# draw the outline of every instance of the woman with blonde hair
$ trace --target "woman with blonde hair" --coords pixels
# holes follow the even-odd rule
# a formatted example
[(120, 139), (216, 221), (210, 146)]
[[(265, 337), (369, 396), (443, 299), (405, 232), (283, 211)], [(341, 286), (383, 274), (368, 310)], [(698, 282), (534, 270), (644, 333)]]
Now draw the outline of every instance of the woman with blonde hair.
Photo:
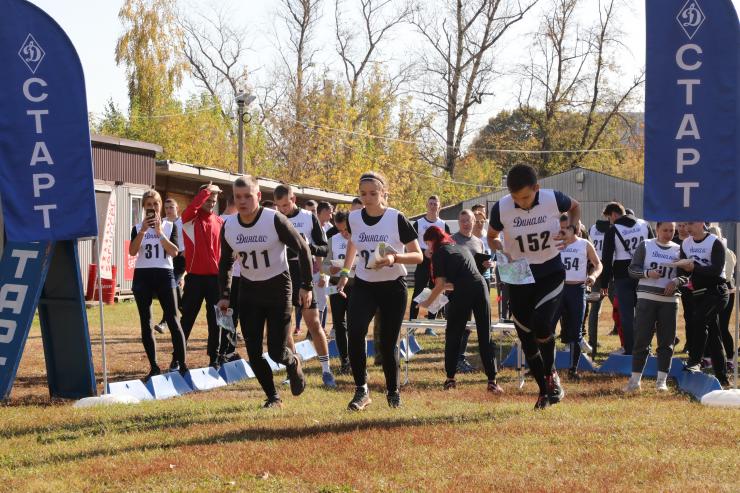
[(129, 248), (129, 255), (137, 257), (135, 267), (132, 288), (140, 318), (142, 341), (151, 368), (145, 380), (161, 373), (156, 357), (156, 342), (153, 334), (151, 306), (154, 297), (157, 297), (164, 313), (164, 319), (171, 334), (175, 360), (179, 363), (179, 372), (184, 375), (188, 369), (185, 363), (186, 354), (185, 339), (176, 311), (176, 284), (173, 267), (173, 259), (178, 253), (178, 231), (174, 223), (161, 218), (162, 200), (160, 194), (153, 189), (146, 192), (142, 198), (144, 213), (143, 221), (135, 225), (131, 232), (131, 242)]

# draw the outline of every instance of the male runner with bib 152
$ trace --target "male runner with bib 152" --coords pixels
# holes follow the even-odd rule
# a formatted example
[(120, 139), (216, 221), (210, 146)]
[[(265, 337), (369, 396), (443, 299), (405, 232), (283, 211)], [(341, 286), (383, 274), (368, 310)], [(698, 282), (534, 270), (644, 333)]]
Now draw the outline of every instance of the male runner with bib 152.
[(493, 251), (503, 251), (499, 234), (503, 231), (507, 255), (514, 259), (527, 259), (535, 280), (535, 284), (510, 285), (510, 303), (511, 315), (532, 373), (539, 387), (539, 396), (534, 409), (541, 409), (558, 402), (565, 396), (554, 367), (555, 355), (554, 328), (563, 293), (565, 270), (560, 254), (561, 240), (559, 218), (563, 212), (568, 212), (570, 224), (579, 225), (580, 207), (578, 202), (558, 191), (540, 188), (535, 169), (528, 165), (520, 164), (512, 167), (507, 176), (507, 187), (511, 192), (493, 205), (489, 220), (488, 243)]

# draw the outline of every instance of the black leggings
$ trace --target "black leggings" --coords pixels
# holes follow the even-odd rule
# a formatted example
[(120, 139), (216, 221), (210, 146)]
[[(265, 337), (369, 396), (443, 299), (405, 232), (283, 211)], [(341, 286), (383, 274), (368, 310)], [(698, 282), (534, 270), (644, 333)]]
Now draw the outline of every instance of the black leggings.
[(330, 302), (333, 325), (337, 347), (342, 363), (348, 362), (348, 340), (346, 320), (347, 314), (348, 302), (352, 289), (349, 285), (344, 288), (345, 297), (339, 294), (334, 294), (329, 297)]
[(397, 344), (406, 308), (408, 295), (405, 281), (402, 277), (391, 281), (369, 282), (356, 278), (348, 305), (348, 328), (349, 358), (356, 387), (364, 386), (367, 382), (366, 365), (366, 337), (370, 323), (378, 310), (382, 329), (376, 350), (382, 355), (382, 365), (386, 382), (386, 387), (389, 392), (397, 391), (399, 386), (399, 357)]
[(289, 366), (295, 364), (295, 356), (288, 347), (291, 330), (291, 324), (292, 306), (290, 298), (290, 286), (286, 285), (286, 295), (277, 296), (268, 300), (263, 293), (250, 293), (246, 280), (241, 280), (238, 308), (242, 332), (245, 340), (247, 352), (250, 364), (259, 382), (268, 398), (278, 396), (273, 379), (273, 373), (267, 361), (263, 356), (263, 344), (265, 325), (267, 325), (267, 341), (268, 355), (274, 362)]
[[(733, 336), (730, 327), (730, 322), (735, 303), (735, 293), (731, 292), (729, 295), (729, 299), (726, 307), (720, 314), (720, 328), (721, 336), (727, 359), (731, 361), (734, 361), (735, 348)], [(728, 285), (728, 288), (732, 289), (732, 286)]]
[(510, 303), (511, 315), (521, 342), (524, 354), (528, 361), (533, 375), (537, 381), (542, 393), (544, 389), (544, 376), (552, 374), (555, 370), (555, 340), (554, 335), (558, 312), (562, 301), (565, 275), (565, 271), (558, 271), (536, 280), (535, 284), (519, 285), (510, 285)]
[(151, 307), (154, 295), (158, 298), (161, 307), (172, 339), (174, 358), (181, 365), (185, 365), (186, 354), (184, 334), (177, 317), (176, 307), (175, 278), (172, 270), (164, 268), (141, 268), (134, 271), (132, 289), (139, 314), (141, 326), (141, 337), (149, 363), (152, 368), (157, 367), (156, 350), (156, 344), (151, 325), (152, 319)]
[(184, 334), (187, 342), (204, 299), (206, 303), (206, 316), (208, 328), (207, 353), (213, 362), (217, 357), (220, 343), (220, 330), (216, 321), (215, 306), (219, 300), (218, 275), (198, 275), (189, 273), (185, 277), (185, 287), (183, 297), (182, 317), (181, 321)]
[[(230, 307), (232, 307), (233, 312), (232, 319), (235, 330), (239, 325), (239, 297), (241, 280), (241, 276), (233, 276), (232, 280), (230, 298)], [(236, 347), (230, 342), (227, 331), (221, 328), (220, 334), (219, 357), (230, 356), (236, 351)]]
[(467, 331), (466, 326), (472, 312), (475, 318), (481, 358), (486, 375), (489, 380), (495, 380), (497, 372), (495, 355), (496, 345), (490, 338), (490, 324), (491, 314), (488, 287), (484, 281), (473, 286), (456, 286), (447, 306), (447, 321), (445, 337), (445, 369), (447, 378), (454, 378), (460, 353), (460, 349), (463, 333)]
[(720, 379), (726, 378), (726, 361), (725, 352), (722, 344), (719, 323), (720, 314), (725, 308), (729, 298), (726, 288), (722, 286), (709, 288), (705, 292), (693, 296), (694, 313), (691, 328), (692, 332), (692, 346), (689, 353), (690, 363), (694, 364), (699, 363), (703, 356), (705, 347), (709, 348), (715, 375)]

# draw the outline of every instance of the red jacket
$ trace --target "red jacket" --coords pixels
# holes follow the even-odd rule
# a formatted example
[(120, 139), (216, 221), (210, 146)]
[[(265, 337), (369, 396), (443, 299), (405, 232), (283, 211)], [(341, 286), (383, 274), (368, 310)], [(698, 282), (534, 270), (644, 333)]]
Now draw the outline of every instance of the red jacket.
[(185, 248), (186, 269), (188, 273), (199, 275), (218, 275), (220, 255), (220, 237), (223, 221), (219, 216), (211, 212), (206, 212), (200, 208), (210, 196), (209, 190), (205, 189), (199, 192), (183, 212), (181, 217), (183, 225), (183, 236)]

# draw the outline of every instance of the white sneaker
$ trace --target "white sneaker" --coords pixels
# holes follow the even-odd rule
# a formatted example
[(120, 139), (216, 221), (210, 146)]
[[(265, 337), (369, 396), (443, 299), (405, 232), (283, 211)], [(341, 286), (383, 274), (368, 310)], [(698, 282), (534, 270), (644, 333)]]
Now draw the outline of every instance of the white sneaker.
[(633, 393), (637, 392), (641, 390), (641, 382), (630, 379), (627, 384), (622, 390), (626, 393)]
[(666, 380), (657, 380), (656, 383), (656, 390), (661, 392), (665, 392), (669, 390)]
[(581, 339), (579, 343), (580, 348), (582, 353), (590, 354), (591, 353), (593, 348), (591, 347), (585, 339)]
[(609, 354), (616, 355), (623, 355), (625, 352), (624, 348), (620, 347), (620, 348), (616, 350)]

